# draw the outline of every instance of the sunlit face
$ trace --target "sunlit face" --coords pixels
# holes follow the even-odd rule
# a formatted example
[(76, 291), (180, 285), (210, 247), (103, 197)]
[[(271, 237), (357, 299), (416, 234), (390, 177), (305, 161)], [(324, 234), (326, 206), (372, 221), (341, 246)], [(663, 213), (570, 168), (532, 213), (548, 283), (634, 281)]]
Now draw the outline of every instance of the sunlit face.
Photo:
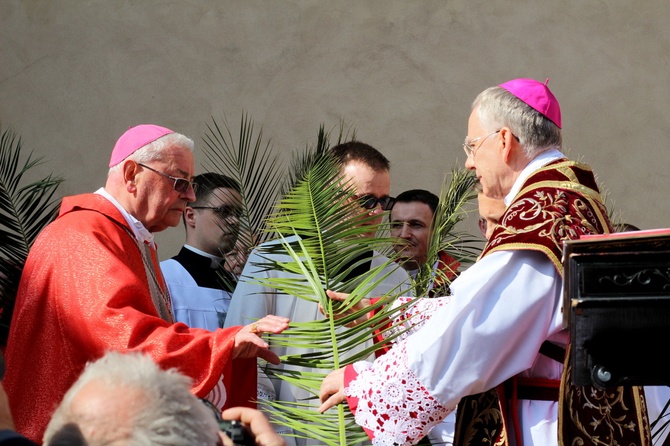
[[(193, 190), (190, 186), (186, 191), (181, 193), (174, 190), (174, 181), (155, 172), (137, 165), (137, 173), (134, 179), (136, 187), (136, 200), (135, 216), (150, 232), (157, 232), (179, 224), (187, 203), (195, 200), (195, 195)], [(154, 169), (174, 177), (192, 180), (194, 169), (194, 159), (193, 154), (187, 147), (173, 146), (165, 150), (163, 159), (151, 161), (144, 164)]]
[[(188, 221), (194, 226), (188, 226), (188, 231), (193, 233), (189, 237), (195, 247), (212, 255), (221, 256), (234, 248), (239, 232), (239, 211), (241, 203), (241, 196), (237, 191), (227, 188), (217, 188), (212, 191), (204, 202), (198, 204), (196, 209), (189, 207), (186, 214), (193, 217)], [(210, 207), (217, 209), (203, 208)]]
[(466, 158), (465, 167), (470, 170), (473, 170), (482, 186), (484, 195), (495, 198), (503, 198), (511, 189), (513, 181), (510, 182), (507, 173), (508, 169), (503, 160), (501, 152), (501, 135), (483, 127), (477, 115), (477, 109), (475, 108), (469, 117), (467, 141), (471, 141), (480, 138), (474, 145), (475, 149), (474, 153)]
[(486, 197), (483, 193), (478, 193), (478, 206), (480, 218), (479, 226), (483, 236), (488, 240), (503, 214), (506, 208), (503, 200), (499, 199)]
[(417, 201), (411, 202), (397, 202), (392, 209), (390, 216), (391, 228), (390, 232), (392, 237), (398, 237), (405, 242), (392, 245), (395, 252), (400, 254), (403, 267), (408, 270), (413, 270), (417, 269), (427, 261), (428, 242), (430, 235), (433, 216), (432, 210), (427, 204)]
[[(376, 171), (365, 164), (357, 161), (351, 161), (343, 169), (343, 180), (353, 188), (358, 196), (371, 195), (377, 198), (381, 198), (389, 196), (390, 190), (390, 174), (388, 170)], [(362, 225), (377, 225), (381, 224), (383, 216), (383, 212), (379, 204), (375, 208), (368, 210), (361, 208), (361, 216), (365, 217), (374, 216), (377, 218), (363, 222)], [(375, 230), (365, 235), (371, 237), (375, 236)]]

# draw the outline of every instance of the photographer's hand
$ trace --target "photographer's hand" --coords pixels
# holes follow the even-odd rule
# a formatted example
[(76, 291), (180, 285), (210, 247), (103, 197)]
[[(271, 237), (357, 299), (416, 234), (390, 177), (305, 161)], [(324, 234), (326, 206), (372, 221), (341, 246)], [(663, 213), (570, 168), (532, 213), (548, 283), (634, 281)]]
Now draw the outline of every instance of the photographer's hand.
[[(245, 424), (249, 430), (255, 437), (255, 444), (258, 446), (285, 446), (285, 442), (282, 437), (277, 434), (272, 427), (266, 417), (261, 411), (245, 407), (234, 407), (223, 411), (222, 418), (226, 420), (238, 420)], [(223, 442), (224, 446), (232, 446), (231, 440), (226, 437), (222, 433)]]

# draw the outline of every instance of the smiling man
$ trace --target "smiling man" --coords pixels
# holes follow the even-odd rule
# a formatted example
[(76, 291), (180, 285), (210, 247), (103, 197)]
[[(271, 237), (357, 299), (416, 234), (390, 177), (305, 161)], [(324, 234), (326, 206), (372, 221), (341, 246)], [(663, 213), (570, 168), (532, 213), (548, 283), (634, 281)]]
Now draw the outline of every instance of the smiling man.
[(439, 197), (427, 190), (413, 189), (401, 193), (396, 198), (396, 202), (390, 214), (391, 235), (398, 238), (399, 242), (393, 245), (393, 249), (399, 256), (399, 261), (403, 267), (413, 278), (421, 265), (427, 262), (428, 247), (435, 211), (439, 203)]
[(140, 125), (131, 128), (120, 137), (112, 152), (106, 185), (95, 192), (63, 198), (58, 218), (45, 228), (32, 246), (22, 273), (6, 350), (7, 372), (4, 382), (18, 431), (39, 442), (54, 409), (89, 361), (95, 360), (109, 350), (146, 352), (164, 369), (174, 367), (193, 379), (191, 390), (196, 396), (209, 399), (219, 407), (238, 404), (237, 396), (244, 403), (255, 393), (255, 380), (247, 382), (233, 378), (233, 371), (255, 378), (255, 357), (259, 355), (275, 363), (280, 361), (259, 336), (260, 332), (280, 332), (288, 326), (288, 319), (269, 316), (254, 326), (238, 327), (210, 332), (173, 322), (167, 288), (159, 269), (153, 233), (178, 224), (188, 203), (195, 200), (192, 179), (194, 167), (193, 141), (169, 129), (154, 125)]

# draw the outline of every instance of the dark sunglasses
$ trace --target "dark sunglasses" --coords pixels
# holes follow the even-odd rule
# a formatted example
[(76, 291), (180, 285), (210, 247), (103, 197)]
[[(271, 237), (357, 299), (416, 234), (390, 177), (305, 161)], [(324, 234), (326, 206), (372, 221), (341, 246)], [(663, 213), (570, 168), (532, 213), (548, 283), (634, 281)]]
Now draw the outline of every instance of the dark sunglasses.
[(366, 209), (371, 210), (375, 208), (379, 204), (383, 210), (387, 211), (391, 211), (396, 201), (394, 197), (387, 196), (378, 198), (370, 194), (360, 196), (356, 197), (359, 201), (361, 206)]
[(242, 214), (242, 210), (239, 206), (223, 205), (218, 207), (210, 206), (192, 206), (192, 209), (210, 209), (214, 212), (221, 218), (225, 219), (226, 218), (233, 217), (240, 218)]
[(156, 173), (164, 177), (174, 181), (173, 188), (176, 191), (180, 193), (186, 193), (190, 186), (194, 192), (197, 190), (197, 184), (186, 179), (172, 176), (160, 171), (141, 163), (136, 164), (140, 166)]

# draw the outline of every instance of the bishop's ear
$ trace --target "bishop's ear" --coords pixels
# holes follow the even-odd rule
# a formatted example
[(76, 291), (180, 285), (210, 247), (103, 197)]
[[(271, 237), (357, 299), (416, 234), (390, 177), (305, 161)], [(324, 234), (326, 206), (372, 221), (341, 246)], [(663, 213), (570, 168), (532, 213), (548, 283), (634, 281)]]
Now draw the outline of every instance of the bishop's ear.
[(140, 167), (137, 163), (131, 160), (125, 160), (122, 169), (124, 182), (129, 192), (134, 192), (137, 188), (136, 183), (136, 179), (138, 172), (139, 174)]
[(508, 127), (502, 127), (499, 133), (502, 143), (502, 153), (503, 159), (505, 163), (509, 163), (515, 151), (520, 149), (519, 140), (512, 132)]

